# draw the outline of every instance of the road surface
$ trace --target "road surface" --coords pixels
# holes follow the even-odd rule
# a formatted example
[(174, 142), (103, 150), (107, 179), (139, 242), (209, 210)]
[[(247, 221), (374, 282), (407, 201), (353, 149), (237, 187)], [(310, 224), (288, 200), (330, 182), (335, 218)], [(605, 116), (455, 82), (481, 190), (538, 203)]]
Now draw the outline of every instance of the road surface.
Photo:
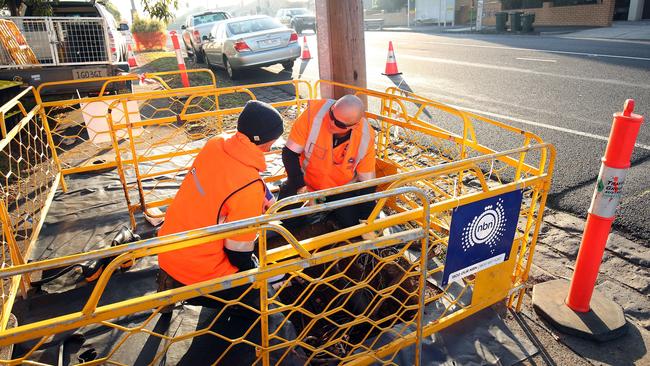
[[(650, 118), (650, 44), (638, 42), (583, 40), (554, 37), (497, 35), (438, 35), (404, 32), (366, 32), (366, 52), (368, 83), (369, 87), (381, 90), (398, 82), (381, 75), (385, 65), (388, 39), (393, 41), (398, 65), (402, 75), (402, 87), (409, 87), (418, 94), (505, 122), (537, 134), (556, 146), (558, 153), (554, 180), (549, 198), (549, 206), (581, 216), (586, 215), (611, 126), (612, 114), (622, 109), (625, 98), (635, 98), (637, 112)], [(647, 121), (641, 130), (624, 190), (624, 195), (616, 228), (650, 247), (650, 210), (647, 205), (650, 195), (650, 122)], [(294, 78), (318, 79), (317, 41), (315, 35), (306, 33), (313, 59), (303, 65), (298, 59), (293, 74)], [(278, 65), (250, 73), (242, 83), (278, 80), (288, 78)], [(498, 149), (508, 143), (497, 136), (491, 145)]]

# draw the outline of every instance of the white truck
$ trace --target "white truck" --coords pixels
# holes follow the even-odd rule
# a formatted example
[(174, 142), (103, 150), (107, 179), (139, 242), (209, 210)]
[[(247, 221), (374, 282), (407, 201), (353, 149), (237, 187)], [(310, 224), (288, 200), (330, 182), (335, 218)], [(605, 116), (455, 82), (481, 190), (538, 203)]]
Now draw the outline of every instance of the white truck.
[[(45, 82), (112, 76), (129, 71), (127, 59), (127, 45), (113, 17), (104, 6), (93, 1), (60, 1), (51, 3), (54, 15), (50, 17), (30, 16), (29, 6), (24, 16), (16, 17), (2, 17), (15, 23), (36, 56), (38, 63), (17, 65), (3, 47), (0, 47), (0, 80), (20, 81), (27, 85), (37, 86)], [(91, 93), (99, 90), (97, 83), (87, 83), (82, 91), (77, 84), (74, 90), (69, 90), (70, 87), (48, 88), (51, 93)], [(122, 88), (131, 86), (115, 84), (114, 88)]]

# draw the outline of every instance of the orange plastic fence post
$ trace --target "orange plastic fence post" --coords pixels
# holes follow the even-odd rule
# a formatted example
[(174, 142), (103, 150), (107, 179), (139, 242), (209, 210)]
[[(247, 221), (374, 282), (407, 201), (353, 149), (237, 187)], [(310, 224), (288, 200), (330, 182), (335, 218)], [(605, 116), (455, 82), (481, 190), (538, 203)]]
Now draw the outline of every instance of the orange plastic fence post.
[(589, 306), (607, 241), (620, 199), (625, 180), (626, 173), (630, 166), (630, 159), (640, 127), (643, 122), (643, 117), (633, 113), (634, 105), (634, 100), (629, 99), (625, 102), (624, 111), (615, 114), (605, 155), (602, 159), (602, 163), (591, 205), (588, 212), (588, 216), (573, 275), (566, 303), (571, 309), (577, 312), (587, 312), (591, 310)]
[[(186, 69), (185, 63), (181, 51), (177, 33), (171, 30), (170, 35), (174, 49), (175, 49), (178, 65), (179, 71), (185, 71)], [(182, 72), (181, 75), (182, 83), (184, 87), (189, 87), (190, 85), (188, 76), (186, 72)]]

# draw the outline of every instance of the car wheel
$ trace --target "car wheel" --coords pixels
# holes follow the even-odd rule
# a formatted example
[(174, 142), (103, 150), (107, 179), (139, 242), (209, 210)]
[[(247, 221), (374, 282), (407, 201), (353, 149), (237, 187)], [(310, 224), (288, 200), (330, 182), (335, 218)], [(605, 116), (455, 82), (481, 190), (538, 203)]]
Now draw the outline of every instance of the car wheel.
[(227, 57), (224, 57), (224, 64), (226, 71), (228, 75), (231, 80), (235, 80), (239, 78), (240, 74), (239, 70), (234, 69), (230, 63)]
[(198, 64), (206, 62), (205, 59), (205, 54), (203, 51), (199, 50), (194, 50), (193, 55), (194, 62)]
[(204, 59), (208, 69), (210, 70), (214, 70), (214, 66), (213, 65), (209, 59), (207, 54), (204, 54)]
[(286, 61), (282, 63), (283, 68), (288, 71), (292, 70), (294, 66), (295, 60), (289, 60), (291, 61)]
[(302, 28), (298, 27), (294, 27), (295, 30), (297, 34), (301, 34), (303, 30)]

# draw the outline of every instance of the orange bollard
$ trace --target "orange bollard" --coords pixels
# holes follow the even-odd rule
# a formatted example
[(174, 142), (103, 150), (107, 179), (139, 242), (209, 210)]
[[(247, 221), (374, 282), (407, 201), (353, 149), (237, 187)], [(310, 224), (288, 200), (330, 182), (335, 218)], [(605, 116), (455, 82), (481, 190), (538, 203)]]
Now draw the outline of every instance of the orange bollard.
[(629, 98), (625, 103), (623, 112), (615, 113), (608, 143), (601, 167), (591, 205), (588, 212), (588, 216), (566, 302), (567, 306), (577, 312), (588, 312), (595, 285), (611, 226), (615, 218), (615, 211), (619, 203), (626, 173), (630, 166), (630, 159), (640, 127), (644, 120), (642, 116), (633, 113), (634, 101)]
[[(181, 52), (180, 45), (176, 31), (170, 31), (170, 35), (174, 49), (175, 49), (178, 65), (179, 71), (185, 71), (186, 69), (184, 59)], [(190, 85), (188, 76), (186, 72), (182, 72), (181, 77), (182, 83), (184, 87), (189, 87)]]

